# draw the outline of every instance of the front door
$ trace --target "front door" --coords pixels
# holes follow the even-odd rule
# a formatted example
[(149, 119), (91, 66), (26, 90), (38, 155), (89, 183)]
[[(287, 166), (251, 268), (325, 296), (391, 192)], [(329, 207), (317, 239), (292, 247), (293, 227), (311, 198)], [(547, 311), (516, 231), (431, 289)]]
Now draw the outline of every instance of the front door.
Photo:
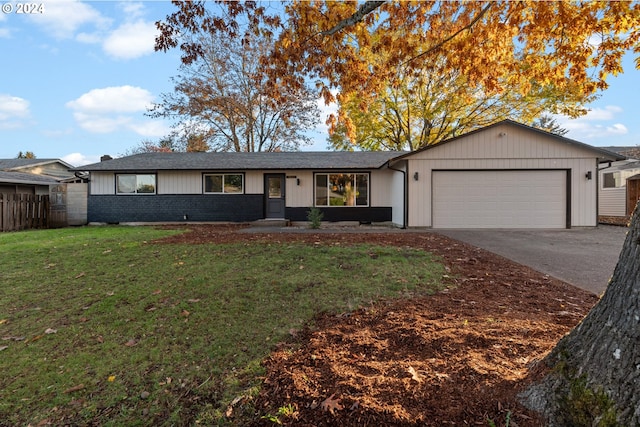
[(285, 219), (285, 174), (265, 174), (265, 210), (266, 208), (265, 217), (267, 218)]

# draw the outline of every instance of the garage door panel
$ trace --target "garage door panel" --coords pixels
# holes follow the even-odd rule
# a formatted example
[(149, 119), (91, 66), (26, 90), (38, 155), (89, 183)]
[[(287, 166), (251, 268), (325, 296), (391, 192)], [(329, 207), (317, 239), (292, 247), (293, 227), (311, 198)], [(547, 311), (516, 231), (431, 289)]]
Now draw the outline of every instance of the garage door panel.
[(528, 171), (434, 171), (433, 176), (433, 227), (438, 228), (566, 228), (566, 171)]

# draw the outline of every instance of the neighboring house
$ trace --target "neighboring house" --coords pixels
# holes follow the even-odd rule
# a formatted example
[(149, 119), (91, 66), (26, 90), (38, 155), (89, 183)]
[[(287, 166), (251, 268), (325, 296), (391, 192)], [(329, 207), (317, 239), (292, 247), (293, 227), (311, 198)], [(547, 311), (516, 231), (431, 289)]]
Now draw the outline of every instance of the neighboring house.
[(74, 177), (74, 173), (69, 170), (74, 167), (61, 160), (57, 159), (0, 159), (0, 193), (19, 194), (49, 194), (49, 186)]
[(16, 172), (8, 172), (0, 170), (0, 193), (11, 194), (25, 194), (44, 195), (49, 193), (49, 186), (59, 182), (57, 179), (47, 176), (28, 173)]
[(325, 221), (358, 221), (362, 223), (390, 223), (400, 227), (466, 228), (560, 228), (597, 225), (597, 197), (598, 165), (602, 162), (623, 160), (623, 156), (511, 121), (507, 120), (414, 152), (290, 152), (268, 153), (149, 153), (108, 160), (77, 168), (77, 172), (89, 172), (88, 221), (112, 223), (127, 222), (212, 221), (245, 222), (271, 218), (305, 222), (310, 207), (322, 209)]
[(17, 158), (15, 159), (0, 159), (0, 170), (11, 172), (17, 172), (30, 173), (40, 175), (44, 175), (60, 179), (72, 178), (75, 174), (71, 170), (73, 166), (59, 159), (41, 159), (35, 158), (31, 159)]
[(49, 195), (49, 226), (83, 225), (87, 223), (86, 207), (87, 203), (87, 190), (86, 177), (72, 171), (73, 166), (59, 159), (39, 159), (0, 159), (0, 193), (11, 194), (28, 194), (41, 196)]
[(638, 185), (637, 180), (640, 173), (640, 150), (638, 147), (607, 147), (605, 148), (628, 158), (624, 160), (606, 163), (600, 167), (599, 214), (601, 218), (601, 222), (614, 223), (626, 223), (633, 210), (638, 199), (637, 190)]

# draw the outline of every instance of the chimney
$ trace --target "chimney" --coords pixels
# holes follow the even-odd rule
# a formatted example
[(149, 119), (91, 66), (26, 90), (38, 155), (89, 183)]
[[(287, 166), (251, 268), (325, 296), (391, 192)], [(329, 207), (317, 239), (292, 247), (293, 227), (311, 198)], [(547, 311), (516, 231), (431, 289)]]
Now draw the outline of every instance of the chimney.
[(102, 162), (110, 160), (112, 160), (112, 157), (109, 155), (104, 155), (100, 157), (100, 161)]

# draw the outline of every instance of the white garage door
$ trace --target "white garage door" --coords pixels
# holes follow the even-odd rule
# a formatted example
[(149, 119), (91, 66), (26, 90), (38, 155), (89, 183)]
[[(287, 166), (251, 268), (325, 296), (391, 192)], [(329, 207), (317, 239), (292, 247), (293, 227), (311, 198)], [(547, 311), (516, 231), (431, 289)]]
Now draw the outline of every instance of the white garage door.
[(434, 171), (433, 176), (433, 228), (566, 228), (566, 171), (537, 171)]

